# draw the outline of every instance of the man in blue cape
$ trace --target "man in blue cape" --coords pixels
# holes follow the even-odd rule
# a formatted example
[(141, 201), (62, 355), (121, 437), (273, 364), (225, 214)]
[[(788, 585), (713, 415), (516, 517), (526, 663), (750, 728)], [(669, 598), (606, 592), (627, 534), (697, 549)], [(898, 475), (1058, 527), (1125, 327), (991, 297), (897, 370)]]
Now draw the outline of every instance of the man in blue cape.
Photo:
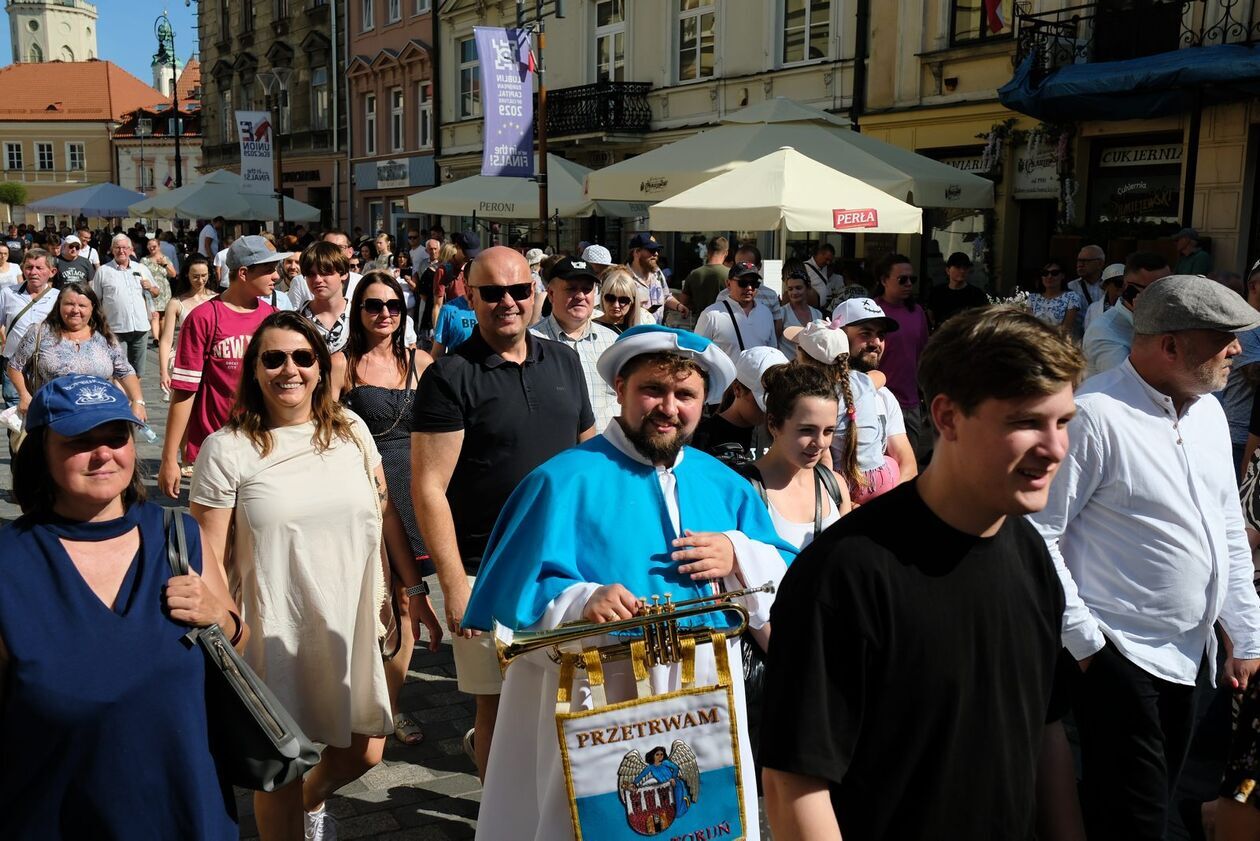
[[(495, 526), (464, 620), (468, 627), (490, 630), (494, 620), (514, 630), (547, 630), (571, 621), (605, 622), (633, 617), (641, 605), (640, 596), (671, 594), (676, 601), (712, 594), (716, 581), (733, 590), (780, 580), (795, 551), (777, 536), (766, 509), (747, 481), (709, 455), (685, 446), (700, 419), (707, 394), (717, 399), (735, 378), (734, 367), (724, 352), (703, 337), (664, 326), (644, 325), (626, 330), (598, 360), (599, 375), (615, 389), (621, 410), (601, 435), (550, 459), (527, 476), (510, 497)], [(573, 837), (554, 719), (558, 669), (544, 654), (520, 657), (507, 672), (500, 707), (500, 720), (511, 725), (496, 731), (483, 793), (477, 838), (552, 841)], [(754, 766), (748, 743), (742, 679), (734, 682), (748, 839), (758, 839)], [(609, 702), (634, 697), (634, 678), (626, 662), (605, 665)], [(673, 691), (682, 687), (679, 665), (653, 667), (650, 676), (654, 693)], [(710, 645), (697, 647), (695, 685), (716, 684), (717, 672)], [(772, 595), (746, 596), (751, 627), (765, 632)], [(591, 707), (589, 689), (582, 685), (574, 696), (574, 709)], [(729, 644), (738, 663), (738, 640)]]

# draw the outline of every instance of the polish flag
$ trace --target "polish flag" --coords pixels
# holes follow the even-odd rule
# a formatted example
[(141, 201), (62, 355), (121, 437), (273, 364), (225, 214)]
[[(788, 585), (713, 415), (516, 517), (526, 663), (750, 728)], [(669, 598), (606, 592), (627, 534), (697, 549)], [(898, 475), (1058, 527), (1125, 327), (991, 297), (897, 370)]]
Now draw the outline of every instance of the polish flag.
[(1009, 22), (1004, 19), (1002, 12), (1002, 0), (984, 0), (984, 6), (986, 14), (988, 31), (992, 34), (997, 34), (1005, 31), (1009, 27)]

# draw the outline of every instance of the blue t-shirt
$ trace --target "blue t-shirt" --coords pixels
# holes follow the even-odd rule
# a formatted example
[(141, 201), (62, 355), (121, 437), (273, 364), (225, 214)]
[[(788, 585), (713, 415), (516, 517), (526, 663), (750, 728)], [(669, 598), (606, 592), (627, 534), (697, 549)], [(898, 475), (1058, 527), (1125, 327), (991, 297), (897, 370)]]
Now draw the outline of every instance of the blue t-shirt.
[(450, 351), (470, 338), (477, 325), (477, 316), (463, 295), (446, 302), (441, 309), (435, 328), (434, 341), (443, 345), (446, 351)]

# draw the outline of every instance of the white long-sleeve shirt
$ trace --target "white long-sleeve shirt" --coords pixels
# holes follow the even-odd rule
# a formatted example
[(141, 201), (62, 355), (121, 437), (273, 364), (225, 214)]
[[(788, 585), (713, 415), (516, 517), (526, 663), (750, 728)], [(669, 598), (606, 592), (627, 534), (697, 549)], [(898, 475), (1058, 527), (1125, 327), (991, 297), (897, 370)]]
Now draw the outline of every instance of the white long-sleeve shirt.
[(1171, 398), (1146, 383), (1128, 361), (1086, 381), (1076, 395), (1078, 413), (1069, 425), (1069, 450), (1052, 484), (1046, 508), (1029, 518), (1045, 539), (1066, 592), (1063, 643), (1077, 660), (1095, 654), (1109, 639), (1127, 658), (1156, 677), (1192, 686), (1205, 653), (1214, 673), (1216, 641), (1212, 625), (1219, 619), (1234, 642), (1236, 658), (1260, 658), (1260, 602), (1252, 583), (1251, 553), (1245, 536), (1225, 414), (1215, 397), (1208, 395), (1187, 403), (1178, 417)]
[(1121, 365), (1128, 357), (1133, 341), (1134, 329), (1132, 312), (1118, 300), (1112, 307), (1091, 320), (1083, 339), (1083, 350), (1087, 363), (1087, 376), (1093, 376)]

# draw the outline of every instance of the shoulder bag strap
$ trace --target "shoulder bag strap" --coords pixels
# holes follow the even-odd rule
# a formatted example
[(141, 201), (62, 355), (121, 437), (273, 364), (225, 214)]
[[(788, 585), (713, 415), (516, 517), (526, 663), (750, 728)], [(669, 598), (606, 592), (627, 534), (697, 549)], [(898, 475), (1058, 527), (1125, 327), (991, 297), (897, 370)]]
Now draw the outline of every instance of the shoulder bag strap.
[(27, 313), (52, 287), (50, 286), (37, 296), (33, 297), (15, 316), (9, 323), (6, 328), (6, 333), (10, 333), (14, 327)]
[(819, 464), (814, 467), (815, 477), (816, 500), (815, 519), (815, 537), (822, 531), (821, 491), (825, 488), (828, 495), (832, 500), (838, 514), (842, 499), (840, 489), (834, 473), (823, 465)]
[(729, 315), (736, 334), (738, 344), (741, 352), (745, 350), (745, 346), (737, 320), (732, 308), (728, 300), (724, 300), (723, 303)]
[(187, 575), (189, 570), (187, 543), (183, 514), (187, 509), (177, 507), (164, 509), (163, 513), (166, 535), (166, 543), (167, 559), (172, 576)]
[(757, 492), (764, 505), (769, 509), (769, 501), (768, 496), (761, 473), (755, 464), (749, 463), (738, 468), (737, 472), (749, 481)]

